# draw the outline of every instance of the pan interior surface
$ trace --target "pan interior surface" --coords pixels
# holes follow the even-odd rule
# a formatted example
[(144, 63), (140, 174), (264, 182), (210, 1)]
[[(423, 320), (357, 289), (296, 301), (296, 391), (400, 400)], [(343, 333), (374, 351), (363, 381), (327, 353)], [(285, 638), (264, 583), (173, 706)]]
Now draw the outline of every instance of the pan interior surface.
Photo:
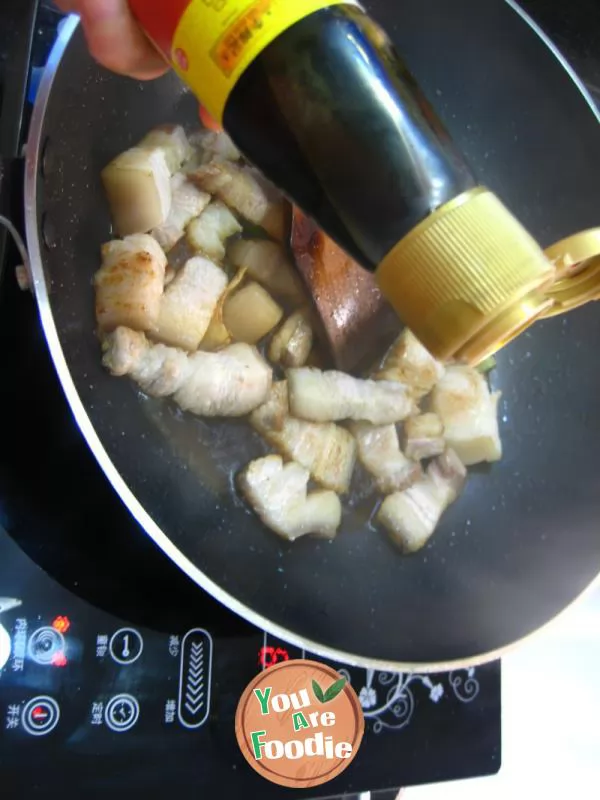
[[(109, 477), (117, 475), (131, 491), (123, 499), (162, 547), (195, 579), (248, 619), (322, 654), (392, 668), (474, 662), (517, 641), (552, 619), (590, 584), (600, 570), (600, 471), (598, 467), (600, 372), (597, 366), (600, 314), (594, 306), (537, 325), (501, 353), (491, 383), (503, 393), (500, 415), (505, 454), (502, 463), (472, 472), (466, 491), (424, 551), (405, 559), (368, 522), (372, 509), (356, 492), (337, 540), (329, 544), (305, 538), (290, 547), (265, 530), (236, 497), (231, 476), (266, 448), (244, 423), (206, 422), (181, 413), (171, 403), (145, 398), (130, 381), (112, 379), (103, 370), (95, 329), (92, 278), (99, 264), (99, 246), (112, 235), (99, 175), (106, 162), (139, 140), (153, 126), (175, 121), (191, 128), (198, 126), (197, 103), (172, 75), (145, 85), (107, 73), (92, 63), (78, 29), (67, 44), (45, 102), (35, 158), (29, 153), (29, 186), (35, 188), (28, 232), (43, 323), (59, 373), (79, 423)], [(590, 166), (600, 163), (600, 133), (595, 115), (555, 55), (517, 13), (501, 0), (481, 4), (476, 0), (405, 0), (401, 16), (393, 1), (366, 4), (387, 28), (481, 181), (497, 192), (544, 246), (597, 223), (600, 185)]]

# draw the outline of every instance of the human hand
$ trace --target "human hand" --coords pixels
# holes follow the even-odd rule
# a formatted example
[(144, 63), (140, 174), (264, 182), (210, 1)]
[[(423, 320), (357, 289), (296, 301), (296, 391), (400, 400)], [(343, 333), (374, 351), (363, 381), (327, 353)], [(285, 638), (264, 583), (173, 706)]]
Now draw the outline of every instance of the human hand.
[(150, 79), (158, 77), (168, 70), (168, 66), (140, 29), (129, 8), (127, 0), (55, 0), (62, 11), (76, 13), (80, 15), (90, 53), (101, 64), (112, 71), (140, 79)]

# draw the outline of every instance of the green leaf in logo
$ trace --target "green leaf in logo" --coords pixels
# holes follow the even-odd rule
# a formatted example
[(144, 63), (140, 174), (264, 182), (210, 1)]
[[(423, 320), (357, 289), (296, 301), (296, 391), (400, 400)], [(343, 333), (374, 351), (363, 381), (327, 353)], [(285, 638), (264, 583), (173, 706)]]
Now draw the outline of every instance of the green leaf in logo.
[(320, 686), (313, 678), (312, 685), (313, 692), (316, 698), (319, 702), (324, 703), (325, 701), (325, 697), (323, 692)]
[(331, 701), (337, 697), (341, 693), (344, 688), (346, 684), (346, 678), (342, 678), (332, 684), (326, 691), (324, 695), (324, 702), (326, 703)]

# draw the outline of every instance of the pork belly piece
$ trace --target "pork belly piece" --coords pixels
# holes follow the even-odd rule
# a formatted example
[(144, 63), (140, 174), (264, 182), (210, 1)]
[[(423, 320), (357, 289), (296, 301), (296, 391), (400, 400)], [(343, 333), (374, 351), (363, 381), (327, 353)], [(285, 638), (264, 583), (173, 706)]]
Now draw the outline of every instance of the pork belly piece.
[(217, 353), (198, 352), (191, 355), (180, 349), (150, 343), (144, 334), (121, 327), (105, 338), (103, 363), (112, 374), (118, 376), (130, 375), (149, 395), (160, 397), (172, 396), (177, 404), (183, 409), (199, 416), (214, 417), (235, 417), (244, 416), (266, 401), (271, 387), (273, 373), (255, 348), (242, 344), (235, 344)]
[(322, 422), (341, 420), (367, 421), (378, 426), (403, 421), (414, 411), (414, 404), (405, 387), (398, 383), (383, 381), (361, 380), (340, 372), (334, 371), (323, 372), (316, 369), (307, 367), (287, 370), (288, 381), (290, 408), (293, 416), (311, 421)]
[(255, 410), (250, 417), (251, 424), (278, 452), (309, 470), (312, 478), (321, 485), (342, 494), (349, 490), (356, 459), (356, 443), (352, 435), (345, 429), (332, 423), (312, 423), (290, 417), (289, 412), (287, 383), (282, 381), (274, 384), (270, 395), (266, 403)]
[(379, 426), (366, 422), (350, 423), (350, 429), (358, 444), (358, 458), (367, 471), (374, 477), (377, 488), (381, 493), (386, 494), (406, 489), (422, 476), (420, 465), (406, 457), (402, 451), (396, 426), (392, 424)]
[(156, 128), (149, 132), (140, 143), (138, 147), (149, 149), (158, 149), (162, 151), (171, 174), (174, 174), (180, 170), (184, 163), (190, 159), (193, 153), (193, 149), (183, 128), (177, 125), (164, 125)]
[(193, 249), (204, 254), (217, 261), (222, 261), (226, 255), (225, 243), (229, 238), (242, 231), (242, 226), (228, 208), (219, 201), (213, 201), (198, 217), (192, 221), (187, 230), (187, 241)]
[(164, 224), (152, 230), (152, 234), (166, 253), (170, 250), (183, 238), (186, 228), (190, 222), (200, 215), (210, 202), (210, 195), (201, 191), (190, 182), (186, 178), (182, 173), (177, 173), (171, 179), (172, 205), (168, 216)]
[(442, 454), (446, 447), (444, 436), (444, 427), (440, 418), (435, 413), (425, 413), (408, 418), (404, 424), (404, 449), (407, 456), (414, 461), (418, 461), (431, 458)]
[(191, 137), (191, 143), (198, 151), (198, 163), (196, 167), (215, 161), (219, 162), (226, 161), (239, 161), (241, 158), (241, 154), (229, 136), (223, 131), (218, 132), (216, 131), (202, 130)]
[(386, 498), (379, 509), (376, 519), (385, 529), (394, 543), (405, 553), (414, 553), (423, 548), (434, 532), (444, 512), (457, 498), (465, 483), (466, 473), (464, 466), (456, 454), (449, 451), (430, 465), (424, 477), (404, 491), (395, 493)]
[(308, 492), (309, 471), (293, 462), (284, 465), (280, 456), (272, 455), (252, 462), (239, 477), (240, 488), (254, 510), (266, 526), (283, 538), (289, 541), (294, 541), (302, 536), (311, 534), (333, 540), (341, 523), (342, 506), (337, 495), (331, 491)]
[(304, 366), (311, 352), (313, 344), (313, 331), (307, 315), (302, 310), (290, 315), (273, 337), (269, 347), (268, 356), (271, 362), (287, 367), (299, 367)]
[(286, 217), (289, 213), (288, 207), (281, 194), (250, 170), (229, 161), (214, 161), (189, 174), (191, 178), (202, 190), (215, 196), (230, 208), (251, 223), (261, 227), (271, 236), (281, 242), (285, 237)]
[(431, 397), (431, 408), (440, 418), (444, 426), (444, 436), (448, 445), (457, 453), (466, 467), (483, 462), (495, 462), (502, 458), (502, 450), (498, 422), (498, 405), (501, 393), (491, 393), (486, 379), (475, 369), (463, 366), (448, 367), (444, 376), (435, 387)]
[(273, 295), (295, 307), (304, 306), (307, 300), (307, 294), (304, 284), (284, 250), (279, 244), (265, 240), (248, 240), (240, 239), (232, 244), (228, 249), (228, 255), (233, 265), (238, 268), (245, 268), (250, 277), (267, 288)]
[(168, 217), (172, 204), (171, 174), (163, 150), (138, 147), (129, 150), (118, 156), (102, 171), (101, 176), (108, 200), (115, 229), (120, 236), (148, 232), (164, 224)]
[(418, 401), (429, 393), (443, 376), (445, 371), (444, 365), (437, 361), (416, 338), (410, 330), (406, 329), (392, 347), (386, 356), (381, 368), (374, 377), (379, 380), (396, 381), (406, 386), (414, 398)]
[(211, 261), (202, 257), (194, 257), (186, 262), (166, 288), (160, 303), (160, 309), (156, 325), (151, 330), (152, 338), (168, 345), (190, 351), (197, 350), (206, 333), (220, 298), (226, 289), (228, 280), (225, 272)]
[(136, 330), (149, 330), (156, 324), (159, 315), (167, 261), (166, 256), (158, 244), (150, 235), (138, 234), (119, 240), (110, 241), (102, 246), (102, 264), (94, 279), (96, 298), (96, 316), (100, 332), (109, 332), (120, 326), (130, 327)]

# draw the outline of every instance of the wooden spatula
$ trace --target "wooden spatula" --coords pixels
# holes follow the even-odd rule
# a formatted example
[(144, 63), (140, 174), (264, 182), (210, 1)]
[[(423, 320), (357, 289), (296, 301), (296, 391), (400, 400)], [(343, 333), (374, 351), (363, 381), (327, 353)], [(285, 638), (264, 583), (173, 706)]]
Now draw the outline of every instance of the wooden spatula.
[(377, 286), (373, 275), (362, 268), (335, 243), (309, 218), (298, 209), (294, 207), (291, 243), (297, 266), (313, 298), (331, 348), (336, 368), (354, 374), (358, 374), (376, 365), (401, 331), (402, 326), (396, 314), (383, 297)]

